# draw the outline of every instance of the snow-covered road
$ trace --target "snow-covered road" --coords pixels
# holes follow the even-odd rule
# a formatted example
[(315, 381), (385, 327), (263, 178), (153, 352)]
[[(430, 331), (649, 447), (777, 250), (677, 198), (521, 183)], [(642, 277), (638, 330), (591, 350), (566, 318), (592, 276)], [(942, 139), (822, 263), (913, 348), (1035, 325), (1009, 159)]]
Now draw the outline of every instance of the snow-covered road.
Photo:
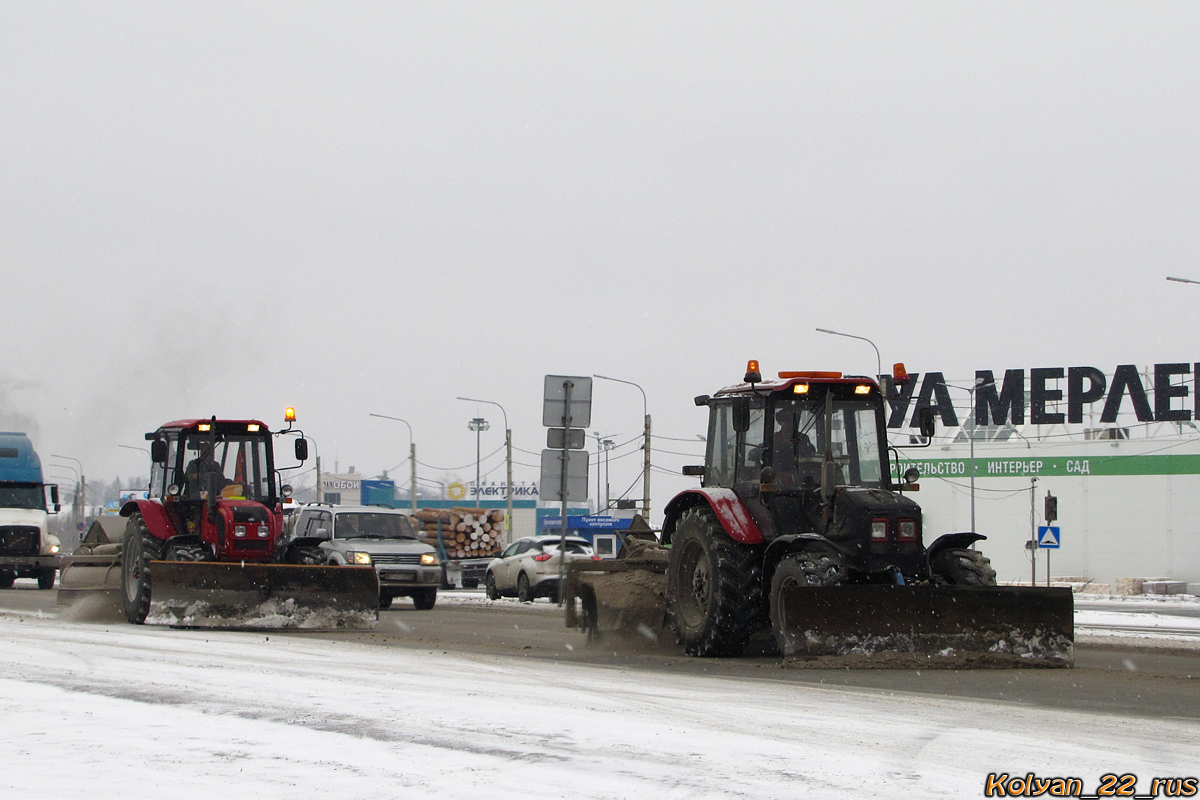
[(1195, 774), (1200, 758), (1200, 724), (1191, 721), (1135, 719), (856, 689), (835, 689), (778, 681), (658, 674), (506, 656), (468, 656), (309, 637), (187, 631), (76, 623), (30, 616), (1, 615), (0, 628), (0, 797), (300, 798), (517, 797), (965, 797), (980, 796), (988, 772), (1083, 777), (1089, 789), (1107, 771), (1152, 776)]

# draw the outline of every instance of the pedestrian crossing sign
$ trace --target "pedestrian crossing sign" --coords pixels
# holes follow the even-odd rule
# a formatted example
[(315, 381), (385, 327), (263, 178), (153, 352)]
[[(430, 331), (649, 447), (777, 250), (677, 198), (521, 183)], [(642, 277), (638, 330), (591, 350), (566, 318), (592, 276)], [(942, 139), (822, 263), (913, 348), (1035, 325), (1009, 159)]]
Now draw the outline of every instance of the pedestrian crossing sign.
[(1038, 547), (1045, 549), (1055, 549), (1060, 548), (1060, 528), (1057, 526), (1038, 526)]

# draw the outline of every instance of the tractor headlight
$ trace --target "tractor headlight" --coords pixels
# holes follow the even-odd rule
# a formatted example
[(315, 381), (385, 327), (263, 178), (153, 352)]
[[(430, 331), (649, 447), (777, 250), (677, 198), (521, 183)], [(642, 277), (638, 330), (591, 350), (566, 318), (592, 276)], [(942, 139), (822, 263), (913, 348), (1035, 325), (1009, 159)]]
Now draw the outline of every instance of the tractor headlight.
[(886, 520), (874, 520), (871, 524), (871, 541), (885, 541), (888, 536), (888, 525)]
[(168, 496), (175, 497), (179, 496), (181, 492), (181, 488), (179, 485), (172, 483), (167, 488), (167, 492)]
[(353, 565), (371, 565), (372, 561), (369, 553), (360, 551), (351, 551), (346, 554), (348, 562)]
[(60, 546), (56, 544), (52, 544), (49, 549), (51, 554), (57, 554), (60, 550)]
[(915, 541), (917, 537), (915, 520), (904, 519), (899, 522), (899, 540), (904, 541)]
[(243, 524), (239, 524), (234, 526), (234, 537), (239, 538), (245, 538), (247, 534), (247, 526)]
[(422, 554), (420, 563), (423, 565), (435, 565), (439, 564), (437, 556), (433, 553)]

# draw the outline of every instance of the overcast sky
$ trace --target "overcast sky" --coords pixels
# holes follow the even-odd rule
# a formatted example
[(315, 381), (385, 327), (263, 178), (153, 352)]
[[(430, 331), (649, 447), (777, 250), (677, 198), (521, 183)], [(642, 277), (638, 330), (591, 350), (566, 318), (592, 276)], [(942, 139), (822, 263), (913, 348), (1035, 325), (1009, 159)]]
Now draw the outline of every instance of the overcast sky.
[[(874, 372), (870, 346), (813, 332), (818, 325), (870, 337), (891, 361), (960, 378), (978, 369), (1194, 361), (1200, 287), (1165, 282), (1166, 274), (1200, 278), (1200, 6), (1187, 3), (828, 4), (64, 3), (0, 1), (0, 269), (4, 277), (4, 356), (0, 364), (0, 426), (33, 431), (40, 451), (78, 457), (91, 475), (145, 474), (142, 434), (181, 416), (259, 417), (275, 426), (291, 404), (327, 462), (373, 474), (404, 462), (408, 429), (367, 415), (385, 413), (413, 423), (420, 461), (440, 467), (474, 464), (473, 415), (489, 417), (485, 454), (504, 441), (498, 409), (455, 401), (462, 394), (503, 403), (519, 448), (540, 451), (543, 374), (609, 374), (644, 386), (656, 433), (688, 440), (703, 431), (705, 415), (690, 399), (739, 380), (750, 357), (770, 373), (789, 368)], [(592, 429), (626, 440), (641, 432), (642, 397), (634, 387), (597, 381)], [(612, 463), (614, 494), (637, 478), (639, 455)], [(656, 477), (655, 506), (694, 480)], [(696, 460), (663, 453), (654, 463), (670, 471)], [(663, 439), (655, 446), (699, 454), (700, 447)], [(536, 469), (517, 467), (517, 480), (536, 480)]]

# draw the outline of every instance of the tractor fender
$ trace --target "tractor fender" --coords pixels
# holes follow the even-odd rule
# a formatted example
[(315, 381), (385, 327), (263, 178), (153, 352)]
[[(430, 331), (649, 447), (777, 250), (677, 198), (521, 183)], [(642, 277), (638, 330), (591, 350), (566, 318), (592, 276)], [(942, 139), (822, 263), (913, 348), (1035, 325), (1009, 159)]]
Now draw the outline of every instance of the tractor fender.
[(119, 512), (122, 517), (129, 517), (135, 512), (141, 514), (150, 533), (156, 538), (164, 541), (177, 533), (165, 508), (160, 502), (144, 499), (138, 499), (126, 502)]
[(977, 541), (987, 539), (985, 535), (972, 532), (960, 532), (942, 535), (929, 545), (926, 551), (927, 558), (930, 562), (939, 551), (949, 548), (967, 548)]
[(726, 533), (737, 542), (744, 544), (761, 544), (764, 540), (760, 529), (743, 502), (733, 490), (725, 488), (699, 488), (681, 493), (671, 500), (666, 507), (662, 539), (664, 544), (668, 544), (682, 513), (690, 508), (706, 504), (713, 511)]
[(822, 552), (838, 556), (846, 556), (851, 555), (820, 534), (810, 532), (806, 533), (783, 535), (774, 539), (766, 549), (763, 562), (763, 585), (769, 588), (775, 568), (786, 555), (799, 552)]

